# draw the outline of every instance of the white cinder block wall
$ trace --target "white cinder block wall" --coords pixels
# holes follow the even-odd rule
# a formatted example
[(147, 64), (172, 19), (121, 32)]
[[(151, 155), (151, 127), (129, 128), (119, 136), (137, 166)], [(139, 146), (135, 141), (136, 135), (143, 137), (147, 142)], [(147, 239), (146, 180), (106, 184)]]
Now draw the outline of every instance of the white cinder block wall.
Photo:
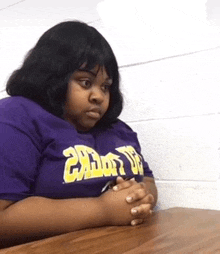
[[(214, 209), (219, 209), (219, 185), (218, 180), (220, 173), (220, 86), (220, 6), (217, 0), (187, 0), (183, 1), (165, 0), (103, 0), (82, 0), (79, 4), (75, 1), (29, 0), (23, 1), (3, 0), (0, 4), (0, 64), (1, 84), (0, 89), (4, 89), (5, 83), (10, 73), (18, 67), (27, 51), (32, 47), (43, 32), (56, 23), (69, 19), (78, 19), (89, 23), (97, 28), (109, 41), (116, 55), (120, 67), (122, 91), (125, 99), (124, 110), (120, 118), (127, 122), (138, 134), (142, 149), (142, 153), (154, 172), (159, 193), (158, 209), (164, 209), (175, 206)], [(6, 95), (2, 91), (1, 98)]]

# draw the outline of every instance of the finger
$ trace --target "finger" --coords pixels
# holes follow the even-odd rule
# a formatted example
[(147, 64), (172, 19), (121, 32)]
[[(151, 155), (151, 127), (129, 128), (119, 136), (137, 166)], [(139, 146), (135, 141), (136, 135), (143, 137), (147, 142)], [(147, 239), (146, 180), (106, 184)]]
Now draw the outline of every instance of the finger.
[(142, 219), (135, 219), (131, 221), (131, 225), (134, 226), (138, 225), (142, 223), (143, 223), (144, 220)]
[(116, 179), (116, 184), (119, 184), (124, 182), (125, 180), (120, 176), (119, 175)]
[(126, 201), (129, 203), (131, 203), (142, 199), (145, 198), (145, 202), (143, 203), (145, 203), (147, 199), (147, 195), (148, 197), (149, 193), (148, 196), (146, 192), (145, 189), (141, 188), (142, 189), (137, 189), (135, 190), (127, 196)]
[(149, 215), (152, 215), (153, 214), (153, 210), (150, 210), (149, 213)]
[(140, 183), (136, 182), (134, 178), (133, 178), (131, 179), (130, 180), (131, 186), (129, 186), (126, 188), (131, 187), (129, 191), (130, 194), (129, 195), (126, 199), (128, 202), (129, 203), (130, 203), (139, 199), (138, 196), (136, 199), (135, 196), (136, 194), (134, 193), (140, 189), (141, 190), (143, 190), (140, 192), (143, 192), (144, 189), (145, 194), (144, 196), (148, 194), (147, 190), (146, 192), (146, 187), (145, 183), (141, 182)]
[(130, 190), (130, 192), (131, 192), (138, 189), (144, 189), (145, 191), (146, 187), (146, 184), (142, 182), (138, 182), (134, 181), (135, 184), (133, 184)]
[(142, 204), (142, 205), (135, 207), (131, 209), (131, 214), (136, 217), (138, 218), (142, 218), (143, 219), (150, 215), (151, 213), (152, 215), (151, 204)]
[(152, 194), (147, 194), (141, 201), (142, 204), (153, 204), (154, 202), (154, 198)]
[(116, 185), (111, 188), (115, 191), (119, 190), (119, 186), (124, 182), (126, 181), (120, 176), (119, 175), (116, 179)]
[(114, 191), (116, 191), (128, 188), (135, 184), (136, 182), (134, 178), (133, 178), (129, 180), (124, 180), (122, 177), (122, 179), (118, 177), (116, 181), (117, 185), (116, 184), (113, 188)]

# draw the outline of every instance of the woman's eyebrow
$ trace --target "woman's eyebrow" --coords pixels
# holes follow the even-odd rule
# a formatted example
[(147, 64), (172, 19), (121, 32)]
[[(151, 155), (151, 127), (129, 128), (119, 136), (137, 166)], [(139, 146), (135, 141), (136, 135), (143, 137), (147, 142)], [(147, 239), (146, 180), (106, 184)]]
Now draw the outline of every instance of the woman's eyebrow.
[(97, 73), (94, 72), (90, 70), (84, 69), (78, 69), (79, 72), (85, 72), (90, 74), (95, 77), (96, 77)]
[[(85, 69), (78, 69), (77, 71), (81, 72), (85, 72), (90, 74), (95, 77), (96, 77), (98, 72), (95, 72), (91, 70)], [(113, 82), (112, 78), (108, 77), (106, 78), (106, 82), (109, 82), (109, 84), (112, 84)]]

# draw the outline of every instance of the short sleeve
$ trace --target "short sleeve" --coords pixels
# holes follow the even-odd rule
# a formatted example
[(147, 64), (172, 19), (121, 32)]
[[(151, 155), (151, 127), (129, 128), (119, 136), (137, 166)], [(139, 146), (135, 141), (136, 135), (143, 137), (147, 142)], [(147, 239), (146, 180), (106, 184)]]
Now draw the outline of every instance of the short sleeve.
[(26, 198), (33, 195), (32, 191), (37, 173), (37, 169), (39, 164), (40, 156), (40, 152), (34, 144), (28, 135), (23, 130), (16, 127), (12, 125), (5, 123), (0, 123), (0, 138), (1, 136), (0, 145), (0, 199), (4, 199), (16, 201)]
[(144, 176), (148, 177), (152, 177), (153, 179), (154, 175), (153, 177), (153, 173), (148, 164), (145, 160), (141, 152), (141, 148), (137, 137), (137, 135), (135, 132), (136, 136), (136, 140), (137, 144), (136, 149), (138, 153), (139, 153), (142, 158), (142, 162), (144, 171)]
[(148, 164), (145, 160), (143, 155), (142, 154), (141, 147), (139, 142), (137, 133), (134, 131), (133, 131), (131, 127), (125, 123), (123, 121), (119, 120), (117, 126), (117, 133), (118, 131), (120, 133), (120, 137), (124, 137), (125, 140), (129, 140), (139, 155), (141, 156), (142, 160), (143, 167), (144, 171), (144, 176), (150, 177), (154, 177), (153, 174), (152, 170), (150, 169)]
[(148, 177), (152, 177), (153, 179), (154, 175), (153, 177), (153, 172), (151, 171), (147, 162), (143, 160), (144, 175), (144, 176)]

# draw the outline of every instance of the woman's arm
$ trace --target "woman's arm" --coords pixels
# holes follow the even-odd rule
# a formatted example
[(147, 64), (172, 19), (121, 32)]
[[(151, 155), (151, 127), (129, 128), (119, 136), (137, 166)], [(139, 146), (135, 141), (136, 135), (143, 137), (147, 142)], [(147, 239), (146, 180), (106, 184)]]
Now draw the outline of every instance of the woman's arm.
[(12, 204), (14, 203), (14, 201), (4, 200), (0, 200), (0, 212), (4, 210)]
[[(102, 211), (102, 207), (98, 199), (86, 199), (84, 200), (80, 199), (56, 200), (40, 197), (30, 197), (12, 204), (7, 205), (7, 201), (0, 200), (0, 206), (5, 208), (0, 211), (0, 248), (5, 247), (26, 242), (43, 238), (80, 229), (98, 226), (105, 225), (105, 219)], [(97, 216), (98, 213), (101, 216)]]
[[(131, 223), (133, 225), (137, 225), (142, 223), (152, 212), (152, 210), (156, 204), (157, 200), (157, 190), (154, 179), (150, 177), (144, 177), (143, 181), (139, 183), (136, 182), (134, 178), (130, 179), (131, 180), (126, 180), (119, 176), (116, 180), (116, 184), (112, 189), (116, 192), (124, 190), (128, 188), (133, 191), (128, 192), (130, 193), (129, 194), (126, 199), (127, 203), (132, 204), (134, 204), (134, 206), (131, 211), (132, 215), (136, 216), (135, 217)], [(138, 200), (140, 204), (140, 205), (135, 206), (135, 204)], [(130, 187), (133, 186), (133, 188)]]
[(123, 178), (119, 177), (118, 177), (116, 181), (116, 185), (112, 188), (115, 192), (123, 190), (132, 186), (136, 186), (137, 187), (132, 189), (134, 190), (128, 194), (126, 201), (130, 204), (135, 204), (137, 200), (141, 201), (140, 205), (132, 207), (131, 213), (136, 216), (135, 217), (133, 221), (130, 223), (133, 225), (137, 225), (143, 223), (143, 222), (152, 212), (152, 210), (155, 206), (157, 202), (157, 196), (158, 198), (157, 189), (155, 183), (154, 178), (149, 177), (145, 177), (143, 178), (143, 182), (139, 183), (136, 182), (134, 178), (133, 178), (129, 180), (124, 180)]
[(132, 186), (118, 192), (111, 190), (104, 193), (99, 197), (95, 198), (80, 198), (59, 200), (40, 197), (30, 197), (18, 202), (14, 203), (10, 201), (0, 201), (0, 247), (5, 247), (30, 241), (77, 230), (87, 228), (111, 225), (129, 225), (134, 218), (131, 212), (132, 208), (141, 204), (144, 201), (139, 201), (129, 204), (126, 202), (126, 198), (133, 190), (136, 186)]
[[(146, 202), (148, 199), (149, 204), (151, 204), (151, 209), (154, 208), (157, 202), (158, 195), (157, 190), (157, 189), (154, 178), (150, 177), (144, 177), (143, 180), (143, 182), (139, 184), (139, 188), (137, 189), (132, 193), (131, 192), (129, 196), (131, 199), (129, 200), (133, 200), (134, 203), (137, 199), (140, 199), (139, 195), (140, 191), (144, 197)], [(114, 191), (117, 191), (122, 190), (128, 188), (137, 183), (133, 178), (129, 180), (125, 180), (121, 177), (118, 177), (116, 180), (116, 184), (113, 188)], [(145, 194), (142, 193), (144, 192)]]

